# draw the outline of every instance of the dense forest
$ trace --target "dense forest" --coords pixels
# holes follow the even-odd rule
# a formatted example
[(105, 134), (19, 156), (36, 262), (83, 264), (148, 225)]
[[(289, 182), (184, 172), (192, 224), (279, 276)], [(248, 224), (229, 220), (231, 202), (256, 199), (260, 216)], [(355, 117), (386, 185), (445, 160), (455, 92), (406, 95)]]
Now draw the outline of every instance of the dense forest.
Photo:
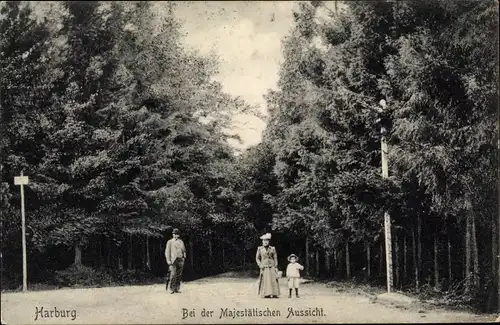
[[(237, 156), (228, 142), (232, 115), (255, 111), (241, 99), (226, 94), (213, 78), (217, 73), (217, 59), (184, 49), (174, 3), (165, 3), (161, 16), (150, 2), (60, 2), (47, 6), (44, 15), (36, 14), (29, 3), (6, 2), (1, 6), (0, 26), (1, 166), (0, 199), (2, 271), (2, 289), (17, 289), (22, 282), (20, 195), (12, 180), (22, 172), (31, 179), (25, 190), (29, 281), (71, 285), (104, 285), (113, 281), (136, 281), (140, 278), (166, 275), (163, 251), (173, 228), (179, 228), (188, 250), (187, 279), (239, 268), (252, 268), (259, 234), (272, 231), (282, 268), (286, 267), (286, 256), (293, 252), (302, 257), (309, 277), (329, 279), (358, 280), (385, 285), (384, 211), (391, 213), (394, 281), (396, 290), (436, 295), (448, 301), (459, 302), (484, 310), (496, 310), (499, 237), (498, 142), (498, 3), (494, 1), (427, 0), (423, 1), (349, 1), (343, 7), (320, 1), (301, 2), (294, 14), (294, 25), (282, 43), (283, 56), (277, 88), (265, 94), (269, 114), (262, 142)], [(381, 125), (387, 131), (389, 178), (381, 177)], [(386, 100), (388, 108), (380, 112), (379, 100)]]

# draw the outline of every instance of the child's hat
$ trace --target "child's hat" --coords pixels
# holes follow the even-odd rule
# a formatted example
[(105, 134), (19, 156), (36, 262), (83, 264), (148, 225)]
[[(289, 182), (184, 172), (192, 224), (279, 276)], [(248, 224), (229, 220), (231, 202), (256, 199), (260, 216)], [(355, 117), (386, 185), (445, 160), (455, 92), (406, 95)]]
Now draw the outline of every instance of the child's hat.
[(294, 257), (295, 257), (295, 258), (298, 262), (298, 256), (294, 254), (292, 254), (288, 256), (287, 260), (290, 261), (291, 258)]

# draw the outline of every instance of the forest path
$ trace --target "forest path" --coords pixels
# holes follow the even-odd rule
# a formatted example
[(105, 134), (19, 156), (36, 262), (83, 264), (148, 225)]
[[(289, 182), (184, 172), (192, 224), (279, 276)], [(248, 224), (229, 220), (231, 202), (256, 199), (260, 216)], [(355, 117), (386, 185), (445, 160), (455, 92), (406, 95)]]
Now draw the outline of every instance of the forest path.
[[(128, 324), (228, 323), (377, 323), (466, 322), (493, 321), (495, 316), (482, 316), (469, 313), (438, 310), (414, 310), (389, 307), (370, 302), (369, 297), (361, 294), (337, 292), (318, 283), (303, 284), (299, 292), (302, 297), (289, 299), (285, 279), (281, 279), (281, 297), (277, 299), (263, 299), (257, 296), (256, 278), (222, 276), (201, 279), (183, 284), (180, 294), (171, 294), (165, 290), (165, 285), (132, 286), (82, 289), (67, 289), (22, 293), (2, 293), (1, 298), (2, 319), (8, 324)], [(239, 316), (232, 318), (230, 314), (221, 318), (221, 310), (227, 308), (228, 311), (254, 308), (262, 311), (268, 308), (280, 314), (273, 316)], [(289, 316), (289, 309), (297, 310), (310, 310), (323, 310), (323, 315), (311, 316)], [(35, 314), (41, 307), (54, 313), (52, 318), (42, 318), (40, 314), (35, 321)], [(66, 317), (62, 317), (61, 310), (76, 310), (76, 318), (72, 319), (70, 311)], [(195, 311), (195, 316), (183, 318), (183, 311)], [(202, 316), (203, 309), (213, 312), (211, 317), (207, 315)], [(57, 317), (56, 308), (59, 313)]]

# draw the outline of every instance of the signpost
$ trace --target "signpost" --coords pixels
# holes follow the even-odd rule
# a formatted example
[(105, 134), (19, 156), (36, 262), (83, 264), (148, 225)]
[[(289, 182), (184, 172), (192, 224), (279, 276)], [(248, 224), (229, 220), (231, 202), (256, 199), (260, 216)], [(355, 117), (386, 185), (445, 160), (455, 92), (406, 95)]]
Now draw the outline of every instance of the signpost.
[(20, 176), (14, 178), (14, 184), (20, 186), (21, 198), (21, 206), (22, 228), (22, 242), (23, 264), (23, 292), (27, 292), (27, 263), (26, 244), (25, 215), (24, 192), (24, 185), (27, 185), (29, 180), (28, 176), (24, 176), (22, 171)]
[[(393, 276), (392, 253), (392, 247), (391, 224), (391, 219), (389, 213), (386, 211), (384, 214), (385, 245), (386, 257), (386, 265), (387, 287), (387, 292), (391, 292), (393, 285)], [(384, 125), (382, 123), (380, 133), (381, 131), (381, 152), (382, 174), (382, 178), (388, 178), (388, 152), (385, 134), (387, 131)], [(382, 99), (379, 104), (381, 105), (383, 110), (386, 108), (386, 102)]]

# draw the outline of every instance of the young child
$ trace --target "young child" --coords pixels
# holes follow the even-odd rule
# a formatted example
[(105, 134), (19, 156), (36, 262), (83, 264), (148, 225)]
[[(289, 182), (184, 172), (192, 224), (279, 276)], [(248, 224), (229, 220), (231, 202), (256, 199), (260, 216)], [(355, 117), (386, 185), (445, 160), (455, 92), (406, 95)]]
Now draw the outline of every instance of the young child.
[(300, 273), (299, 271), (304, 269), (304, 267), (298, 263), (297, 264), (298, 258), (295, 254), (291, 254), (288, 258), (289, 263), (287, 267), (286, 274), (288, 281), (289, 294), (289, 298), (291, 298), (292, 294), (292, 289), (296, 288), (295, 289), (296, 297), (299, 298), (298, 288), (299, 288)]

